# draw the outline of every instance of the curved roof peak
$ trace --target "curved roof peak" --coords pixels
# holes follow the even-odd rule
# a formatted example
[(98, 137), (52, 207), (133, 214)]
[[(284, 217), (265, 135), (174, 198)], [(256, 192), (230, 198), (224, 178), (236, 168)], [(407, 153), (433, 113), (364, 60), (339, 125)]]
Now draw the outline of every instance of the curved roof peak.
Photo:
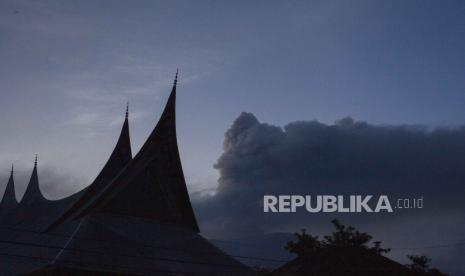
[(10, 176), (6, 187), (1, 201), (0, 204), (0, 210), (10, 209), (16, 207), (18, 204), (15, 193), (14, 176), (14, 168), (12, 163)]
[(175, 89), (177, 85), (178, 79), (178, 77), (179, 69), (176, 69), (175, 78), (174, 77), (173, 88)]
[(31, 176), (29, 183), (23, 196), (21, 200), (20, 204), (28, 204), (33, 202), (36, 201), (46, 200), (44, 196), (42, 194), (40, 190), (39, 184), (38, 171), (37, 166), (38, 168), (38, 161), (37, 154), (36, 154), (34, 163), (34, 167)]
[(132, 153), (129, 128), (129, 106), (127, 103), (125, 118), (118, 141), (117, 142), (113, 151), (104, 167), (94, 181), (85, 189), (80, 197), (74, 203), (74, 204), (64, 211), (62, 215), (47, 228), (48, 231), (59, 225), (75, 214), (79, 210), (85, 206), (100, 194), (100, 193), (123, 169), (132, 159)]
[(83, 216), (93, 211), (110, 213), (152, 219), (162, 222), (186, 227), (195, 231), (199, 231), (196, 219), (190, 201), (184, 177), (177, 144), (175, 112), (176, 98), (176, 89), (178, 78), (178, 73), (176, 73), (172, 89), (164, 110), (158, 122), (149, 137), (133, 160), (117, 178), (113, 180), (103, 192), (95, 199), (93, 203), (81, 211), (79, 216)]
[(126, 108), (125, 119), (121, 130), (120, 135), (113, 151), (105, 167), (110, 163), (115, 162), (119, 163), (118, 169), (114, 168), (114, 173), (118, 173), (122, 168), (122, 164), (126, 165), (132, 158), (132, 151), (130, 138), (129, 123), (129, 103), (127, 103)]

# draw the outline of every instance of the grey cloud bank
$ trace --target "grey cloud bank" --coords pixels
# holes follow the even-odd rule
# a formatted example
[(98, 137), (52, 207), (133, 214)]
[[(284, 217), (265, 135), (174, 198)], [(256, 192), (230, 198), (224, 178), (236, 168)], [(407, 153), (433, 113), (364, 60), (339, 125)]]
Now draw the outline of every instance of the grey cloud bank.
[[(344, 118), (331, 125), (321, 123), (317, 121), (304, 121), (289, 123), (282, 128), (261, 122), (251, 113), (242, 113), (225, 134), (224, 151), (214, 167), (220, 172), (219, 184), (214, 195), (209, 194), (195, 197), (194, 203), (203, 233), (215, 237), (237, 237), (282, 231), (296, 231), (304, 226), (314, 233), (320, 234), (328, 230), (329, 221), (335, 217), (368, 231), (391, 247), (419, 247), (427, 245), (464, 241), (465, 219), (465, 127), (430, 130), (421, 126), (384, 126), (355, 121), (351, 117)], [(290, 214), (263, 213), (263, 196), (269, 194), (332, 194), (336, 195), (361, 194), (385, 194), (394, 197), (424, 197), (424, 209), (400, 210), (387, 214), (309, 214), (305, 212)], [(456, 266), (460, 247), (443, 250), (426, 250), (436, 261), (448, 267)], [(392, 250), (392, 256), (399, 258), (410, 252)]]

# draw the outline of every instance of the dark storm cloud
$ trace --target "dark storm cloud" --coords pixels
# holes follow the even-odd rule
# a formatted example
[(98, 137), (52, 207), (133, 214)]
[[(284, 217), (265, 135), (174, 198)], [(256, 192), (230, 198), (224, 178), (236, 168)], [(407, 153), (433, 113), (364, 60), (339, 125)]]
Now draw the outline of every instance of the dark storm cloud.
[[(333, 125), (326, 125), (315, 121), (291, 123), (282, 128), (260, 123), (252, 114), (243, 113), (227, 132), (224, 144), (224, 152), (215, 166), (220, 172), (221, 176), (218, 193), (223, 194), (239, 192), (305, 192), (324, 191), (356, 191), (360, 192), (375, 191), (381, 192), (416, 191), (418, 187), (430, 190), (448, 184), (457, 188), (465, 178), (465, 129), (445, 129), (429, 132), (419, 126), (375, 126), (362, 122), (356, 122), (349, 118), (341, 119)], [(361, 185), (351, 185), (357, 182)], [(347, 181), (353, 182), (349, 186)]]
[[(314, 121), (291, 122), (282, 128), (259, 122), (252, 113), (242, 113), (225, 134), (224, 151), (215, 165), (220, 174), (219, 184), (215, 195), (194, 198), (194, 202), (204, 232), (213, 236), (229, 237), (276, 231), (294, 231), (306, 226), (313, 232), (324, 231), (333, 217), (342, 217), (344, 221), (359, 226), (392, 245), (412, 245), (419, 246), (444, 242), (440, 237), (446, 236), (450, 239), (459, 239), (464, 228), (465, 204), (465, 128), (429, 130), (421, 126), (381, 126), (355, 121), (348, 117), (329, 125)], [(424, 197), (425, 208), (416, 210), (398, 210), (389, 214), (309, 214), (304, 211), (297, 214), (264, 214), (262, 199), (267, 194), (307, 194), (311, 195), (324, 194), (372, 194), (377, 195), (386, 194), (394, 198)]]

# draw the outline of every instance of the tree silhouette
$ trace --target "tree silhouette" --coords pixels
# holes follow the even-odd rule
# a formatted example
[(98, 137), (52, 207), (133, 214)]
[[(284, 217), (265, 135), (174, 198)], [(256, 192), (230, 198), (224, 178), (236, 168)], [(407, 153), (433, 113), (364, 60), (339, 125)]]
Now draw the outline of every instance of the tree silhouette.
[(380, 241), (372, 241), (372, 236), (367, 233), (358, 231), (352, 226), (346, 226), (336, 219), (331, 221), (335, 229), (332, 233), (321, 238), (308, 234), (304, 228), (295, 234), (296, 239), (287, 243), (285, 249), (299, 257), (274, 271), (271, 275), (293, 275), (297, 276), (310, 275), (326, 276), (331, 275), (369, 276), (376, 275), (429, 276), (447, 276), (435, 268), (430, 269), (430, 265), (431, 259), (423, 255), (407, 255), (413, 264), (405, 265), (400, 264), (382, 255), (389, 252), (390, 248), (383, 248)]
[(356, 248), (373, 251), (374, 252), (380, 254), (386, 253), (390, 251), (390, 249), (381, 248), (381, 241), (375, 241), (373, 247), (368, 244), (372, 239), (372, 236), (364, 232), (360, 232), (351, 226), (346, 226), (342, 224), (336, 219), (330, 221), (337, 230), (330, 235), (325, 236), (323, 243), (326, 247), (343, 248)]
[(409, 265), (412, 269), (416, 269), (426, 271), (430, 265), (431, 259), (424, 255), (407, 255), (407, 258), (413, 263)]
[(424, 255), (407, 255), (407, 258), (412, 262), (406, 266), (410, 268), (413, 270), (418, 272), (422, 272), (424, 275), (441, 276), (448, 276), (435, 268), (430, 269), (430, 265), (431, 259)]
[(307, 256), (321, 249), (341, 249), (346, 248), (366, 250), (378, 254), (383, 254), (389, 252), (390, 249), (381, 247), (381, 242), (379, 241), (373, 242), (373, 247), (368, 244), (372, 240), (372, 236), (366, 233), (358, 231), (354, 227), (341, 224), (337, 219), (331, 221), (336, 230), (330, 235), (325, 236), (323, 240), (319, 240), (318, 236), (314, 236), (307, 234), (305, 229), (302, 229), (300, 233), (295, 233), (297, 240), (288, 242), (285, 248), (286, 250), (299, 256)]
[(262, 267), (258, 265), (256, 265), (252, 268), (255, 272), (255, 274), (253, 275), (260, 276), (265, 275), (269, 275), (269, 274), (271, 271), (269, 269)]
[(322, 243), (318, 240), (318, 236), (313, 236), (306, 233), (306, 229), (302, 229), (300, 234), (299, 232), (295, 233), (297, 240), (296, 242), (292, 241), (289, 241), (285, 247), (286, 250), (299, 256), (307, 256), (313, 253), (322, 247)]

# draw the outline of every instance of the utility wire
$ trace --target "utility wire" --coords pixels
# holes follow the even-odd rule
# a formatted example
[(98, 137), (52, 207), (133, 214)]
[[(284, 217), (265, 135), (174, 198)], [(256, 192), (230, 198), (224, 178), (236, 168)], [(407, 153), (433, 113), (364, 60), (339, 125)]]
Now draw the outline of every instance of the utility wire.
[[(86, 238), (81, 237), (78, 235), (66, 235), (54, 233), (46, 233), (37, 231), (21, 229), (6, 227), (0, 227), (0, 229), (4, 229), (9, 231), (18, 232), (23, 232), (49, 236), (55, 236), (65, 238), (70, 238), (78, 240), (90, 241), (101, 242), (107, 242), (111, 243), (115, 241), (102, 239)], [(177, 251), (191, 253), (205, 254), (223, 256), (223, 254), (211, 251), (207, 252), (208, 251), (193, 251), (157, 245), (145, 243), (137, 243), (144, 247), (157, 249)], [(273, 262), (286, 263), (290, 260), (284, 260), (269, 258), (257, 257), (253, 256), (235, 255), (228, 255), (235, 258), (255, 260), (262, 261), (268, 261)]]
[[(53, 246), (34, 243), (13, 241), (5, 240), (0, 240), (0, 243), (16, 245), (28, 246), (32, 247), (71, 251), (104, 255), (110, 256), (123, 257), (133, 258), (143, 260), (141, 259), (147, 260), (168, 262), (190, 264), (201, 265), (216, 266), (238, 268), (242, 268), (242, 266), (218, 263), (204, 262), (190, 261), (172, 258), (152, 257), (142, 256), (138, 256), (120, 253), (104, 252), (93, 250), (73, 248), (68, 248), (57, 246)], [(56, 260), (58, 262), (62, 260)]]
[[(160, 272), (167, 273), (187, 275), (198, 275), (200, 276), (204, 274), (194, 274), (190, 272), (179, 271), (169, 270), (163, 270), (159, 269), (141, 272), (139, 268), (127, 266), (115, 265), (109, 265), (97, 263), (72, 261), (60, 260), (59, 259), (59, 263), (75, 265), (87, 265), (99, 267), (108, 267), (111, 269), (116, 268), (120, 268), (132, 271), (139, 271), (136, 273), (142, 273), (145, 275), (153, 275)], [(0, 256), (31, 259), (38, 261), (40, 260), (45, 261), (53, 261), (53, 258), (34, 256), (21, 255), (19, 254), (0, 253)]]
[[(21, 229), (14, 228), (8, 227), (0, 227), (0, 229), (5, 229), (10, 231), (19, 232), (26, 232), (40, 235), (53, 236), (82, 240), (100, 242), (113, 242), (115, 241), (108, 240), (88, 238), (79, 237), (78, 235), (66, 235), (54, 233), (46, 233), (37, 231)], [(389, 249), (393, 250), (403, 251), (410, 250), (437, 249), (465, 246), (465, 242), (456, 242), (458, 243), (441, 244), (431, 245), (420, 247), (393, 247)], [(177, 251), (183, 252), (205, 254), (222, 256), (224, 255), (216, 252), (196, 251), (184, 250), (179, 248), (175, 248), (151, 244), (145, 243), (138, 243), (138, 245), (149, 248)], [(251, 256), (239, 255), (228, 255), (235, 258), (244, 259), (275, 262), (282, 263), (286, 263), (290, 260), (284, 260)], [(258, 245), (254, 245), (229, 241), (216, 240), (214, 241), (232, 244), (238, 246), (248, 246), (256, 248)], [(61, 248), (61, 247), (56, 249), (67, 250), (67, 247)], [(3, 240), (2, 242), (8, 242)]]
[[(394, 250), (415, 250), (426, 249), (447, 248), (452, 247), (465, 246), (465, 242), (457, 242), (455, 243), (441, 244), (431, 245), (420, 247), (392, 247), (389, 249)], [(229, 241), (219, 240), (215, 240), (215, 242), (230, 244), (237, 246), (252, 247), (257, 247), (257, 245), (248, 244), (239, 242)]]
[(395, 250), (412, 250), (431, 249), (437, 249), (454, 247), (465, 246), (465, 242), (458, 242), (456, 243), (442, 244), (432, 245), (420, 247), (406, 247), (392, 248)]

